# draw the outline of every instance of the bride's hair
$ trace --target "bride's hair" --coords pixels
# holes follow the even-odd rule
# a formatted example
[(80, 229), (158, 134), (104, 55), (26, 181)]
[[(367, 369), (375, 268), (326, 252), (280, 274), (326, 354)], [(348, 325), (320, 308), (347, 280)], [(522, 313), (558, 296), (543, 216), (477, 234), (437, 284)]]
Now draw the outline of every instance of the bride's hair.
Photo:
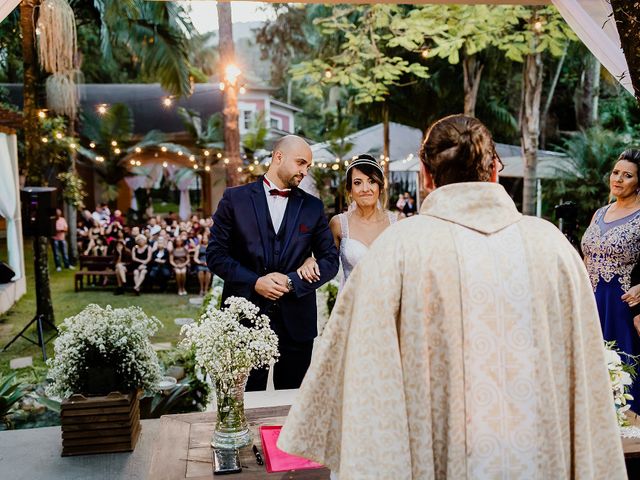
[(429, 129), (419, 152), (420, 158), (434, 178), (435, 186), (441, 186), (453, 183), (481, 181), (489, 181), (494, 163), (495, 154), (495, 146), (490, 132), (478, 119), (462, 115), (452, 115), (436, 121)]
[(346, 176), (346, 185), (345, 185), (348, 196), (351, 197), (353, 177), (353, 168), (357, 169), (376, 183), (379, 187), (379, 201), (382, 206), (386, 205), (385, 181), (382, 169), (374, 158), (367, 154), (362, 154), (351, 162), (347, 169)]

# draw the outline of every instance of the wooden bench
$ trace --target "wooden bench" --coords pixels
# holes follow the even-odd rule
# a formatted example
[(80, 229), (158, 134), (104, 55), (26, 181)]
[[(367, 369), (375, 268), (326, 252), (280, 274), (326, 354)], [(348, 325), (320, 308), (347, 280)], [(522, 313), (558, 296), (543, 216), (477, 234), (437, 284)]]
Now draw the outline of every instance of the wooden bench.
[(102, 278), (115, 277), (116, 273), (114, 268), (115, 262), (115, 256), (104, 256), (80, 255), (79, 260), (79, 268), (74, 277), (74, 281), (75, 291), (77, 292), (84, 288), (84, 277), (98, 277)]

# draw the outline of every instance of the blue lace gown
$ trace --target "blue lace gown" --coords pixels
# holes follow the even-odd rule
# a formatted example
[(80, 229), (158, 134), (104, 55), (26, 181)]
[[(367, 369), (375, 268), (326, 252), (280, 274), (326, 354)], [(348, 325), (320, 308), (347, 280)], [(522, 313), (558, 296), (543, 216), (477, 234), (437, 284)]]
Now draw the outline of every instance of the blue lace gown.
[[(605, 222), (604, 217), (610, 205), (597, 210), (593, 222), (586, 231), (581, 242), (587, 269), (595, 295), (604, 338), (609, 341), (614, 340), (620, 350), (632, 355), (640, 355), (640, 338), (633, 324), (633, 317), (629, 305), (621, 300), (621, 296), (631, 287), (631, 272), (640, 255), (640, 211), (612, 222)], [(637, 412), (640, 401), (640, 376), (635, 379), (630, 392), (634, 397), (631, 408)]]

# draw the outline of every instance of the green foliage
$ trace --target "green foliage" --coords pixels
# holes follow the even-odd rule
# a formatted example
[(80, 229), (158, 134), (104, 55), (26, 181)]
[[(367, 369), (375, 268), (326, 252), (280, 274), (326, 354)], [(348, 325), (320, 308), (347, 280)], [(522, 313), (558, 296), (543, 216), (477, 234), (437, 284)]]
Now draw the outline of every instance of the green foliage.
[(507, 33), (501, 36), (497, 43), (498, 47), (504, 51), (507, 58), (517, 62), (524, 62), (525, 56), (548, 51), (553, 57), (559, 57), (563, 54), (566, 42), (572, 40), (577, 40), (575, 34), (566, 23), (555, 7), (551, 6), (545, 7), (535, 7), (515, 6), (506, 10), (507, 20), (511, 27)]
[[(93, 8), (99, 19), (100, 31), (100, 49), (106, 64), (113, 69), (118, 68), (114, 52), (124, 51), (128, 53), (135, 63), (140, 65), (140, 76), (151, 81), (159, 81), (163, 88), (175, 95), (183, 96), (191, 93), (190, 71), (192, 67), (189, 61), (189, 37), (194, 28), (184, 7), (174, 2), (147, 2), (143, 0), (93, 0)], [(85, 4), (74, 2), (74, 9), (90, 8)]]
[(511, 7), (501, 6), (475, 5), (424, 5), (411, 11), (410, 18), (417, 22), (428, 22), (432, 18), (438, 18), (443, 20), (440, 28), (424, 32), (426, 39), (433, 44), (427, 49), (429, 58), (436, 57), (446, 59), (452, 64), (459, 63), (461, 55), (475, 55), (490, 46), (498, 43), (500, 37), (505, 34), (508, 28), (515, 20), (507, 11)]
[(181, 119), (184, 126), (196, 146), (203, 149), (207, 148), (214, 151), (222, 151), (224, 146), (223, 143), (223, 122), (221, 113), (216, 113), (212, 115), (207, 119), (205, 127), (203, 129), (203, 121), (201, 117), (200, 112), (182, 107), (178, 107), (176, 111)]
[(13, 372), (0, 378), (0, 418), (6, 426), (10, 428), (12, 425), (8, 417), (9, 413), (24, 396), (26, 393), (24, 390), (24, 385), (16, 382), (16, 373)]
[(58, 174), (57, 178), (62, 183), (62, 196), (65, 202), (77, 209), (83, 208), (83, 200), (87, 195), (84, 189), (85, 185), (84, 181), (74, 172), (65, 172)]
[(561, 149), (569, 158), (568, 162), (558, 166), (558, 171), (562, 174), (562, 178), (551, 183), (546, 193), (547, 198), (554, 204), (564, 201), (574, 201), (578, 206), (578, 223), (584, 227), (588, 224), (594, 212), (600, 207), (608, 203), (609, 191), (608, 178), (616, 159), (625, 147), (625, 139), (616, 133), (600, 127), (596, 127), (583, 132), (578, 132), (565, 139)]
[(208, 398), (211, 392), (211, 388), (202, 374), (198, 372), (195, 361), (195, 353), (191, 350), (174, 349), (170, 351), (159, 353), (160, 360), (165, 369), (172, 366), (181, 366), (185, 372), (185, 378), (181, 379), (172, 389), (166, 392), (161, 392), (151, 395), (147, 393), (141, 401), (141, 417), (146, 418), (158, 418), (163, 415), (167, 414), (203, 411), (206, 407)]
[[(389, 92), (389, 86), (400, 84), (403, 78), (428, 78), (427, 67), (417, 62), (412, 62), (394, 53), (394, 49), (399, 47), (417, 49), (423, 38), (418, 33), (418, 28), (428, 28), (423, 24), (418, 25), (407, 16), (404, 9), (397, 5), (381, 4), (370, 5), (336, 6), (328, 17), (317, 18), (314, 22), (323, 36), (333, 38), (339, 42), (336, 46), (337, 53), (301, 62), (291, 67), (291, 73), (294, 80), (302, 80), (305, 84), (305, 92), (318, 98), (323, 98), (325, 87), (333, 85), (341, 85), (353, 91), (356, 104), (384, 101)], [(431, 19), (431, 23), (435, 29), (436, 19)]]

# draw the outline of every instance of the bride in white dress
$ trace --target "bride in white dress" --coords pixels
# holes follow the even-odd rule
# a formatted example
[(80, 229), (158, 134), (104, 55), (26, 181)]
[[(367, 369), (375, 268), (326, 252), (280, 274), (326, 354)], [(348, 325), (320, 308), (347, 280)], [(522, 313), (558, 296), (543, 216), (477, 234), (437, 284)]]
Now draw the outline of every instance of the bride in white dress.
[[(334, 216), (329, 223), (336, 245), (339, 251), (343, 275), (341, 282), (342, 287), (360, 259), (366, 253), (373, 242), (388, 226), (396, 221), (396, 215), (382, 208), (384, 201), (384, 186), (385, 182), (382, 168), (373, 156), (366, 154), (361, 154), (352, 161), (347, 168), (346, 177), (346, 190), (352, 201), (348, 212)], [(300, 277), (311, 282), (319, 280), (319, 272), (317, 264), (314, 259), (310, 256), (298, 270)]]

